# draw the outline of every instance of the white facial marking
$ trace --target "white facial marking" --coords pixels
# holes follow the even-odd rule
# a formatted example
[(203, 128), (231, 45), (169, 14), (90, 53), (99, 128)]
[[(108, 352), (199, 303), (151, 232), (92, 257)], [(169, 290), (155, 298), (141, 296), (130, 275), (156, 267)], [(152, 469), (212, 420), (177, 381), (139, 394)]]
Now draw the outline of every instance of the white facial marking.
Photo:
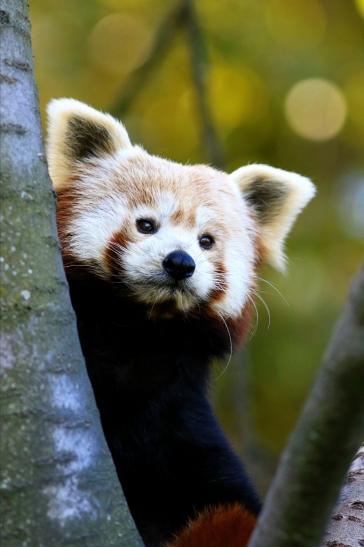
[(110, 197), (101, 201), (99, 205), (90, 208), (88, 211), (80, 212), (71, 223), (69, 228), (70, 238), (69, 245), (71, 250), (76, 257), (83, 261), (94, 260), (102, 262), (102, 256), (113, 234), (120, 229), (127, 214), (127, 208), (122, 199), (118, 199), (114, 197)]
[(177, 208), (177, 203), (176, 196), (169, 192), (162, 192), (158, 197), (158, 203), (156, 207), (161, 219), (167, 220), (176, 212)]
[(223, 299), (213, 305), (214, 308), (225, 317), (235, 317), (239, 315), (246, 304), (254, 277), (255, 243), (255, 228), (253, 222), (249, 216), (246, 204), (241, 199), (238, 203), (238, 215), (239, 223), (235, 223), (235, 219), (231, 219), (234, 229), (228, 239), (225, 243), (223, 261), (226, 271), (226, 277), (227, 289)]
[(223, 299), (212, 306), (226, 317), (235, 317), (240, 314), (247, 300), (251, 283), (254, 278), (254, 251), (252, 243), (248, 238), (246, 238), (244, 251), (241, 250), (242, 239), (232, 240), (225, 250), (224, 262), (226, 265), (226, 276), (227, 290)]
[(213, 221), (216, 217), (216, 212), (212, 211), (212, 210), (205, 206), (201, 206), (197, 208), (196, 214), (196, 218), (197, 226), (201, 229), (202, 229), (209, 223)]

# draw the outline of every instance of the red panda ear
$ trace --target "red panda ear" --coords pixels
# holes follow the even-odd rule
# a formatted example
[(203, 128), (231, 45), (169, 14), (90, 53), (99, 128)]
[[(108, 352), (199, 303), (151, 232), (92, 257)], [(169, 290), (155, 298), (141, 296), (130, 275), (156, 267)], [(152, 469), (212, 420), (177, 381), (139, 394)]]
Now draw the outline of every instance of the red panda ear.
[(48, 136), (47, 153), (50, 175), (56, 191), (65, 185), (76, 163), (92, 157), (100, 157), (112, 154), (121, 149), (132, 146), (125, 128), (122, 124), (111, 116), (98, 111), (75, 99), (57, 99), (51, 101), (48, 106)]
[(230, 175), (239, 186), (246, 201), (254, 210), (260, 231), (260, 238), (266, 260), (279, 270), (283, 270), (285, 265), (284, 246), (284, 241), (290, 230), (297, 216), (315, 194), (315, 187), (309, 179), (294, 173), (264, 165), (252, 164), (238, 169)]

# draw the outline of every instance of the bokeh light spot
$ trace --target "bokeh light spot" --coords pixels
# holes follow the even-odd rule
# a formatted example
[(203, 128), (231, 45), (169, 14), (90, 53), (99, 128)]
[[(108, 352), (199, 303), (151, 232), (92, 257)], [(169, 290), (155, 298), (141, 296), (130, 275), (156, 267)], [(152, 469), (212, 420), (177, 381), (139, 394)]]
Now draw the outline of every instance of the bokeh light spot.
[(364, 17), (364, 0), (355, 0), (356, 5), (358, 10), (360, 14)]
[(100, 69), (113, 74), (125, 74), (130, 72), (142, 64), (149, 52), (151, 41), (151, 33), (146, 24), (140, 19), (128, 14), (120, 13), (114, 13), (103, 18), (96, 24), (91, 33), (89, 39), (90, 57), (92, 62), (97, 65)]
[(287, 96), (285, 102), (285, 111), (288, 122), (291, 128), (299, 135), (307, 139), (319, 141), (327, 140), (337, 135), (340, 131), (345, 123), (347, 110), (345, 97), (339, 88), (331, 82), (326, 80), (325, 79), (309, 79), (300, 81), (292, 87)]

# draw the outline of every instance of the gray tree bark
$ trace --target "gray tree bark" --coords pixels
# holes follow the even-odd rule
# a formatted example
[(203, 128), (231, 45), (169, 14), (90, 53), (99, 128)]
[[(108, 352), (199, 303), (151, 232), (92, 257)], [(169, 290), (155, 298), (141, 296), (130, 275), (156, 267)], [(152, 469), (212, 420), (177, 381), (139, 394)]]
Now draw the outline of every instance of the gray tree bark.
[(321, 547), (364, 547), (364, 443), (356, 455), (347, 475), (345, 483), (340, 494), (339, 500), (331, 516), (329, 527)]
[[(298, 424), (287, 446), (267, 497), (265, 506), (248, 547), (318, 547), (323, 537), (333, 508), (339, 494), (340, 488), (350, 464), (364, 436), (364, 267), (354, 281), (345, 307), (323, 361), (322, 367)], [(339, 543), (329, 547), (347, 547)]]
[(27, 0), (0, 0), (1, 58), (0, 75), (1, 109), (0, 113), (1, 163), (1, 290), (2, 294), (1, 327), (0, 405), (1, 409), (0, 457), (1, 467), (0, 492), (1, 513), (0, 543), (2, 547), (25, 546), (48, 547), (65, 545), (134, 547), (142, 545), (127, 508), (102, 432), (97, 411), (81, 353), (56, 236), (54, 201), (44, 158), (37, 95), (33, 79), (32, 56)]

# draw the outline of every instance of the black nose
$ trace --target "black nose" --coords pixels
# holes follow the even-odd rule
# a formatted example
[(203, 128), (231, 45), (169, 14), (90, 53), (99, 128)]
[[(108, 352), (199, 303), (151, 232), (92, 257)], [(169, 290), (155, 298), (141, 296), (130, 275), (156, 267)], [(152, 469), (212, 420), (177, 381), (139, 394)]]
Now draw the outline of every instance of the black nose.
[(195, 263), (193, 259), (190, 255), (183, 251), (178, 250), (170, 253), (163, 261), (163, 267), (168, 274), (175, 280), (181, 280), (190, 277), (194, 273), (195, 267)]

